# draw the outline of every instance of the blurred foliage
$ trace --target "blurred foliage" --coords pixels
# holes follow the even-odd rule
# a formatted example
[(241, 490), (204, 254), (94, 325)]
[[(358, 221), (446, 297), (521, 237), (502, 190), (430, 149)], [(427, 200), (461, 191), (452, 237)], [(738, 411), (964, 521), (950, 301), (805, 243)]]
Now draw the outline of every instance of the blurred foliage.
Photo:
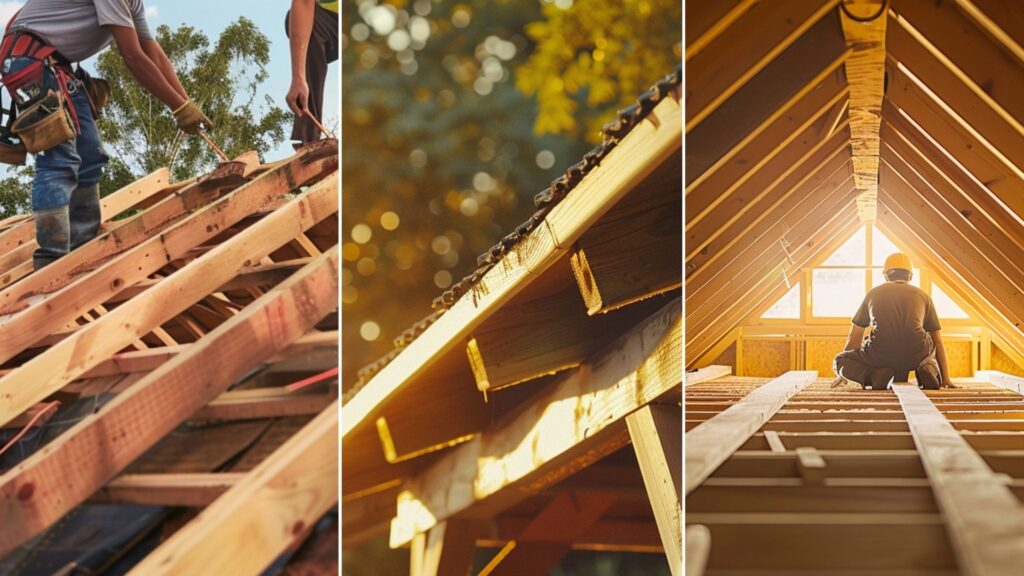
[[(533, 129), (539, 135), (550, 133), (566, 134), (598, 144), (602, 126), (614, 117), (614, 112), (627, 106), (653, 82), (652, 71), (667, 73), (677, 66), (681, 58), (681, 42), (679, 34), (682, 2), (656, 2), (652, 0), (589, 0), (570, 3), (564, 9), (558, 1), (543, 6), (544, 19), (527, 25), (526, 33), (537, 45), (527, 62), (517, 69), (516, 86), (526, 94), (536, 96), (540, 108)], [(585, 106), (580, 106), (581, 97), (585, 98)]]
[[(214, 45), (202, 32), (187, 25), (172, 29), (165, 25), (157, 28), (157, 39), (175, 68), (183, 88), (217, 126), (211, 135), (228, 156), (235, 156), (249, 150), (257, 150), (262, 155), (284, 140), (292, 114), (273, 104), (271, 96), (257, 97), (259, 87), (268, 77), (266, 66), (269, 60), (270, 40), (249, 20), (243, 17), (224, 29)], [(163, 103), (148, 94), (134, 78), (115, 49), (108, 49), (99, 56), (96, 75), (107, 79), (111, 85), (111, 101), (98, 125), (111, 161), (104, 172), (103, 192), (109, 193), (162, 166), (171, 166), (173, 180), (182, 180), (208, 171), (216, 166), (219, 160), (215, 154), (199, 137), (180, 134), (172, 116)]]
[(31, 209), (31, 188), (34, 175), (34, 166), (28, 165), (26, 166), (9, 166), (5, 176), (0, 179), (0, 219), (19, 214), (28, 213)]
[[(431, 311), (430, 300), (476, 268), (476, 257), (534, 212), (532, 197), (582, 157), (600, 138), (599, 128), (657, 80), (674, 69), (681, 58), (681, 10), (678, 0), (606, 0), (533, 2), (521, 0), (343, 0), (342, 5), (342, 221), (343, 389), (351, 389), (358, 369), (391, 351), (393, 338)], [(647, 563), (593, 554), (567, 558), (558, 574), (668, 574), (657, 569), (664, 557), (647, 555)], [(387, 548), (386, 538), (343, 554), (344, 574), (404, 573), (408, 557)]]

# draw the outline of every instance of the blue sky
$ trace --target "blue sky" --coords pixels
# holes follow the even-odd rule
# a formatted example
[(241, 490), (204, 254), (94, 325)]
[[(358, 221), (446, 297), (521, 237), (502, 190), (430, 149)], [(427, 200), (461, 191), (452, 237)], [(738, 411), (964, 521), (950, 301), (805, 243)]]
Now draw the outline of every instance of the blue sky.
[[(284, 98), (290, 83), (290, 66), (288, 42), (284, 28), (284, 17), (291, 4), (288, 0), (277, 0), (254, 3), (225, 2), (221, 0), (143, 0), (147, 8), (149, 24), (154, 28), (160, 25), (177, 26), (187, 23), (203, 32), (214, 41), (226, 26), (243, 15), (252, 20), (271, 41), (271, 61), (268, 68), (269, 77), (261, 88), (284, 107)], [(336, 61), (330, 68), (325, 96), (325, 124), (329, 127), (339, 125), (340, 85), (340, 65)], [(0, 1), (0, 23), (4, 24), (23, 2)], [(278, 159), (291, 153), (290, 143), (286, 142), (268, 154), (267, 160)]]

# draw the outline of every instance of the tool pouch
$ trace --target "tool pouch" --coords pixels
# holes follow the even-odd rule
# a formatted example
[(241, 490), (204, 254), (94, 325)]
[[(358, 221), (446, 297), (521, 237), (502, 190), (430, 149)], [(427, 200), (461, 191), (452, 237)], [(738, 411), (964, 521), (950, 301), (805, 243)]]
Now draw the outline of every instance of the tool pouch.
[(90, 103), (90, 107), (94, 118), (98, 119), (102, 117), (102, 112), (109, 102), (111, 92), (109, 82), (105, 79), (93, 77), (79, 65), (76, 70), (74, 76), (81, 81)]
[(46, 96), (20, 112), (12, 125), (11, 131), (19, 137), (28, 152), (36, 153), (48, 150), (66, 141), (73, 139), (76, 133), (73, 119), (68, 110), (68, 105), (62, 92), (50, 90)]

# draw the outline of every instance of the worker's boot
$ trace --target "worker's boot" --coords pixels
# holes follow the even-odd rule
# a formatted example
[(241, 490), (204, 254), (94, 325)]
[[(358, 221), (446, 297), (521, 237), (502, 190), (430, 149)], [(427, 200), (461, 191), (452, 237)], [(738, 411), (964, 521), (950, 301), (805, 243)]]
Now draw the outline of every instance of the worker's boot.
[(915, 370), (918, 386), (928, 390), (936, 390), (940, 388), (941, 382), (941, 377), (938, 363), (934, 357), (930, 357), (919, 366)]
[(70, 249), (74, 249), (94, 238), (99, 228), (101, 216), (101, 211), (99, 195), (99, 183), (86, 186), (79, 186), (71, 194), (68, 210), (70, 229)]
[(873, 368), (868, 375), (868, 382), (873, 390), (886, 390), (891, 382), (894, 378), (894, 371), (889, 368)]
[(70, 235), (69, 212), (68, 206), (59, 206), (57, 207), (33, 211), (36, 227), (36, 235), (38, 247), (33, 254), (33, 269), (38, 270), (51, 263), (68, 253), (70, 246)]

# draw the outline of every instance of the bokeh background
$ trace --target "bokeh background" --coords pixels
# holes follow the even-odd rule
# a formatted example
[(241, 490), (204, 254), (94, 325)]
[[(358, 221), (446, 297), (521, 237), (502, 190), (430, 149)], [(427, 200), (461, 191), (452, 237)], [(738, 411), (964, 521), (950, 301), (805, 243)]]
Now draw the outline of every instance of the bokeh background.
[[(343, 390), (352, 389), (358, 369), (391, 351), (393, 338), (431, 312), (430, 300), (476, 268), (476, 257), (534, 212), (532, 198), (601, 140), (600, 128), (658, 79), (674, 70), (682, 58), (681, 2), (674, 0), (342, 0), (342, 232)], [(553, 575), (621, 576), (669, 574), (662, 556), (581, 552), (570, 553)], [(349, 576), (408, 573), (408, 551), (391, 551), (383, 539), (343, 553), (343, 573)], [(486, 562), (488, 550), (478, 550), (478, 565)]]

